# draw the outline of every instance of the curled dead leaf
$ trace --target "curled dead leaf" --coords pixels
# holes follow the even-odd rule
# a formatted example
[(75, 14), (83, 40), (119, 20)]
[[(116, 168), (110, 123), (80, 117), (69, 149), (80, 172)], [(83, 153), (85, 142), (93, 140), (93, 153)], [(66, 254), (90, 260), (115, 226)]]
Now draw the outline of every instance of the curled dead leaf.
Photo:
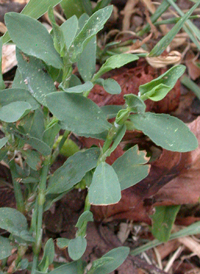
[(176, 64), (180, 63), (182, 56), (180, 52), (176, 51), (172, 51), (166, 55), (165, 56), (161, 55), (157, 57), (146, 57), (147, 62), (153, 67), (156, 68), (162, 68), (172, 64)]

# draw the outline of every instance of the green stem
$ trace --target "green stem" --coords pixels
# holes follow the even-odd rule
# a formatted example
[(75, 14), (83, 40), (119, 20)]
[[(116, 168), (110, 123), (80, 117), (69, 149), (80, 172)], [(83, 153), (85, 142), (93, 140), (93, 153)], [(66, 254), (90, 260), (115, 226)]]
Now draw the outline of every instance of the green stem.
[(64, 144), (70, 133), (71, 132), (66, 130), (63, 135), (61, 140), (59, 144), (56, 148), (53, 154), (52, 155), (51, 160), (51, 164), (53, 164), (58, 155)]
[(11, 160), (9, 164), (11, 172), (12, 180), (13, 181), (14, 193), (16, 201), (17, 208), (20, 212), (24, 213), (25, 211), (25, 207), (24, 203), (23, 196), (21, 189), (20, 183), (18, 182), (19, 176), (17, 172), (16, 167), (14, 160)]
[(69, 81), (71, 77), (72, 73), (73, 70), (72, 65), (69, 61), (69, 58), (67, 57), (63, 59), (64, 64), (63, 71), (63, 79), (62, 77), (63, 88), (68, 88), (69, 86)]
[(42, 243), (42, 233), (43, 235), (42, 227), (42, 223), (44, 207), (45, 199), (46, 183), (48, 171), (49, 169), (50, 157), (48, 157), (44, 160), (43, 167), (41, 173), (40, 183), (39, 184), (38, 192), (37, 207), (36, 228), (35, 243), (33, 248), (34, 256), (34, 261), (31, 274), (34, 274), (36, 269), (37, 269), (38, 257), (41, 249)]

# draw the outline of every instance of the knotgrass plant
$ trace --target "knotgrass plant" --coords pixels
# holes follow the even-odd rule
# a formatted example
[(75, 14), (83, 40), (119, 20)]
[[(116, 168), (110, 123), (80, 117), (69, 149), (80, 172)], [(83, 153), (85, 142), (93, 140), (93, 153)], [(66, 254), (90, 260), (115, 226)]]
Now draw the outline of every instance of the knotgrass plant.
[[(167, 114), (157, 114), (146, 111), (145, 100), (159, 101), (165, 97), (185, 70), (183, 65), (174, 66), (156, 79), (140, 87), (138, 96), (131, 94), (124, 95), (126, 104), (122, 107), (116, 106), (99, 107), (87, 97), (94, 85), (98, 83), (110, 94), (118, 94), (122, 91), (118, 83), (112, 79), (102, 79), (102, 75), (111, 70), (138, 60), (139, 56), (130, 54), (117, 54), (109, 57), (97, 72), (95, 71), (96, 59), (96, 35), (104, 26), (112, 12), (112, 6), (107, 6), (102, 9), (96, 9), (90, 17), (84, 13), (79, 18), (72, 16), (59, 27), (56, 23), (53, 12), (53, 6), (61, 1), (45, 1), (31, 0), (21, 14), (13, 13), (6, 14), (5, 20), (8, 31), (1, 40), (1, 45), (11, 39), (17, 48), (16, 53), (18, 65), (12, 88), (6, 89), (1, 75), (0, 95), (1, 107), (0, 111), (1, 129), (5, 135), (0, 141), (1, 152), (0, 157), (10, 168), (13, 183), (17, 209), (4, 207), (0, 209), (0, 227), (10, 233), (10, 238), (0, 237), (0, 258), (2, 262), (2, 270), (6, 272), (6, 260), (12, 253), (14, 247), (17, 251), (17, 256), (13, 264), (13, 272), (17, 269), (31, 269), (32, 274), (49, 272), (53, 274), (64, 273), (110, 273), (120, 265), (125, 260), (129, 253), (129, 247), (119, 247), (110, 251), (101, 258), (93, 262), (89, 269), (82, 258), (87, 246), (86, 235), (87, 223), (93, 221), (93, 216), (90, 210), (90, 205), (107, 205), (117, 203), (121, 198), (121, 191), (138, 183), (148, 175), (149, 168), (145, 154), (135, 146), (129, 149), (111, 165), (106, 163), (106, 159), (117, 147), (123, 138), (127, 130), (141, 130), (157, 145), (169, 150), (183, 152), (191, 151), (197, 147), (197, 142), (196, 138), (186, 125), (178, 119)], [(53, 240), (49, 239), (43, 247), (43, 256), (40, 261), (39, 256), (43, 243), (43, 215), (53, 204), (78, 185), (81, 182), (83, 188), (88, 188), (88, 193), (85, 200), (85, 207), (76, 224), (77, 231), (75, 239), (58, 238), (57, 245), (61, 248), (68, 248), (68, 252), (73, 262), (65, 263), (50, 272), (49, 265), (53, 263), (55, 253)], [(71, 154), (61, 167), (51, 174), (50, 169), (60, 151), (65, 148), (68, 137), (71, 132), (79, 136), (94, 137), (105, 141), (103, 147), (94, 147), (78, 151), (75, 143), (70, 143)], [(176, 29), (170, 32), (162, 43), (152, 50), (151, 55), (160, 53), (177, 32), (200, 2), (200, 0), (176, 25)], [(48, 10), (53, 29), (50, 34), (41, 23), (35, 19)], [(33, 251), (33, 261), (29, 262), (24, 256), (30, 246)], [(82, 81), (72, 73), (75, 62), (81, 75)], [(31, 216), (30, 226), (27, 222), (26, 215)], [(108, 122), (107, 117), (116, 119), (113, 123)], [(15, 160), (16, 155), (21, 160), (19, 165)], [(59, 138), (60, 129), (64, 130), (64, 134)], [(54, 84), (56, 80), (59, 84), (58, 91)], [(21, 183), (25, 187), (22, 193)]]

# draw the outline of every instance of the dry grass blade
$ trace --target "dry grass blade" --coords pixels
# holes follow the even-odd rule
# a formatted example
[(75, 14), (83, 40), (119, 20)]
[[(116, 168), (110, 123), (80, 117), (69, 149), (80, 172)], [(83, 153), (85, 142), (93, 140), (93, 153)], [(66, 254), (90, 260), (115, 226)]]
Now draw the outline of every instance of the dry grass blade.
[(200, 258), (200, 244), (196, 241), (190, 237), (182, 237), (184, 238), (180, 238), (177, 240), (181, 243), (196, 255)]
[(150, 57), (147, 56), (146, 59), (147, 61), (152, 67), (157, 68), (162, 68), (167, 66), (171, 64), (177, 64), (181, 62), (182, 56), (180, 52), (176, 51), (171, 51), (171, 52), (166, 55), (167, 56)]
[[(160, 16), (168, 9), (170, 5), (167, 1), (163, 1), (160, 5), (156, 11), (151, 17), (151, 19), (150, 17), (152, 23), (155, 23)], [(141, 36), (145, 33), (149, 31), (150, 29), (150, 24), (147, 24), (142, 30), (138, 32), (138, 35)]]
[(123, 11), (120, 13), (124, 16), (122, 24), (122, 31), (128, 30), (130, 29), (131, 17), (134, 12), (134, 8), (138, 2), (138, 0), (128, 0)]

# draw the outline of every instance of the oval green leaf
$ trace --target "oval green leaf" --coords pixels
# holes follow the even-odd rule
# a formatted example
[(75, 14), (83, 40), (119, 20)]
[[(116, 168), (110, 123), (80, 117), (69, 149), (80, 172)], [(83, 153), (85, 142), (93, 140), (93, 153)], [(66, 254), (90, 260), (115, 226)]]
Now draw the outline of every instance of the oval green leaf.
[(181, 65), (178, 65), (173, 67), (157, 78), (148, 83), (144, 84), (139, 87), (139, 92), (142, 99), (143, 100), (150, 99), (154, 101), (158, 101), (163, 99), (167, 94), (175, 85), (178, 79), (181, 77), (185, 70), (185, 66)]
[(0, 149), (7, 143), (8, 139), (8, 137), (4, 137), (0, 139)]
[(26, 15), (11, 12), (5, 15), (5, 20), (7, 28), (11, 38), (16, 45), (20, 49), (25, 53), (31, 56), (37, 57), (39, 59), (43, 60), (47, 65), (52, 66), (56, 68), (62, 68), (63, 64), (61, 59), (54, 47), (52, 38), (45, 27), (41, 23), (34, 19)]
[[(94, 270), (93, 274), (108, 274), (110, 273), (119, 267), (126, 259), (129, 254), (130, 250), (130, 248), (128, 247), (120, 247), (113, 249), (104, 255), (103, 255), (101, 259), (113, 258), (113, 260), (109, 260), (100, 266), (95, 270)], [(93, 264), (94, 266), (94, 263)]]
[(27, 231), (28, 233), (27, 229), (28, 225), (27, 226), (27, 221), (24, 215), (15, 209), (11, 208), (3, 207), (5, 208), (0, 208), (0, 228), (7, 230), (9, 232), (14, 235), (19, 236), (23, 231)]
[(180, 208), (180, 205), (175, 205), (171, 206), (159, 206), (155, 207), (156, 210), (154, 214), (150, 216), (152, 220), (153, 225), (151, 231), (155, 238), (162, 242), (167, 242), (169, 239), (171, 231), (173, 225), (177, 214)]
[(0, 236), (0, 260), (2, 260), (8, 257), (12, 254), (12, 251), (13, 247), (12, 247), (8, 238), (5, 238)]
[(22, 101), (29, 103), (31, 106), (31, 110), (34, 110), (40, 107), (39, 103), (32, 97), (29, 91), (25, 89), (11, 88), (12, 89), (7, 89), (0, 91), (0, 98), (1, 106), (4, 106), (9, 104), (13, 102)]
[(135, 61), (139, 59), (137, 55), (129, 54), (117, 54), (119, 55), (114, 55), (107, 59), (106, 61), (101, 67), (98, 72), (94, 75), (93, 80), (93, 81), (97, 80), (100, 76), (109, 71), (116, 68), (119, 68), (131, 62)]
[(74, 40), (70, 48), (72, 61), (73, 60), (75, 60), (77, 56), (81, 53), (86, 46), (87, 44), (90, 40), (94, 36), (102, 29), (105, 23), (111, 15), (113, 7), (111, 6), (109, 6), (94, 13), (88, 20), (83, 27)]
[(49, 194), (62, 193), (70, 189), (82, 179), (88, 171), (96, 167), (97, 161), (100, 153), (99, 148), (91, 148), (87, 150), (82, 152), (82, 151), (76, 153), (72, 156), (68, 158), (66, 162), (60, 168), (56, 170), (52, 176), (50, 177), (49, 184), (47, 189), (47, 193)]
[(135, 114), (130, 116), (130, 120), (132, 121), (135, 128), (142, 131), (156, 144), (166, 149), (171, 151), (186, 152), (196, 149), (198, 146), (198, 142), (195, 136), (183, 122), (177, 118), (171, 116), (167, 114), (158, 114), (147, 112), (141, 115)]
[(7, 105), (3, 106), (0, 110), (0, 120), (4, 121), (5, 122), (10, 123), (18, 121), (29, 109), (30, 111), (32, 107), (31, 106), (28, 102), (18, 101), (17, 102), (13, 102)]
[(65, 92), (56, 92), (50, 94), (46, 96), (47, 105), (49, 109), (61, 122), (61, 127), (64, 129), (69, 130), (77, 134), (82, 136), (92, 134), (97, 134), (107, 130), (110, 128), (110, 124), (107, 122), (106, 117), (99, 107), (93, 102), (89, 99), (77, 94), (69, 94)]
[(112, 166), (117, 174), (119, 179), (120, 187), (121, 185), (121, 190), (123, 190), (132, 186), (136, 184), (142, 180), (147, 176), (149, 172), (150, 166), (145, 164), (148, 162), (148, 158), (146, 158), (146, 153), (138, 150), (138, 146), (136, 145), (128, 150), (120, 157), (116, 160)]
[(29, 57), (22, 53), (21, 51), (17, 50), (16, 52), (16, 56), (17, 58), (19, 71), (20, 71), (25, 84), (26, 84), (27, 88), (32, 96), (42, 105), (46, 106), (46, 95), (56, 91), (53, 80), (52, 79), (48, 74), (46, 71), (45, 66), (42, 61), (37, 59), (37, 58), (31, 56)]
[(119, 182), (118, 177), (113, 167), (104, 162), (101, 162), (97, 167), (94, 173), (92, 180), (92, 182), (90, 186), (88, 195), (89, 199), (89, 202), (94, 205), (106, 205), (118, 203), (121, 198), (121, 191)]
[(72, 259), (76, 261), (77, 260), (81, 258), (84, 253), (86, 249), (87, 243), (86, 239), (80, 236), (78, 237), (76, 237), (76, 238), (69, 241), (68, 250), (69, 255)]

